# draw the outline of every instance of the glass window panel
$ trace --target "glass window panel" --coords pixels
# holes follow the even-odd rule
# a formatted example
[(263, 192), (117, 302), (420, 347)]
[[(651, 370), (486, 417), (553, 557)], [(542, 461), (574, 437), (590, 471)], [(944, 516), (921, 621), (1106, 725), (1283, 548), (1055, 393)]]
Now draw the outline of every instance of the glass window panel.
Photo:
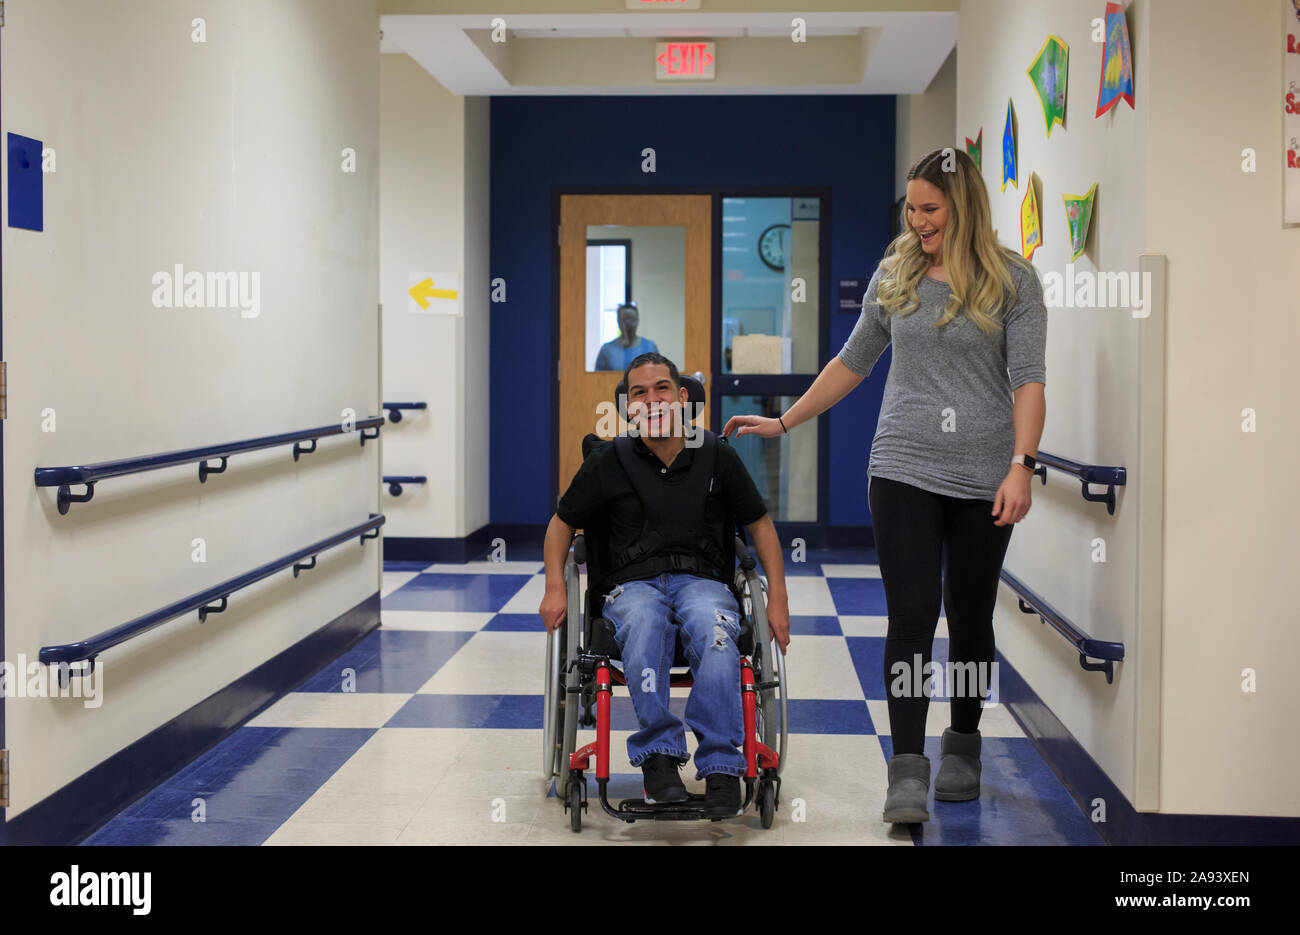
[(820, 198), (744, 198), (722, 198), (722, 251), (721, 356), (723, 373), (816, 374), (818, 370), (820, 316)]
[[(732, 436), (727, 440), (739, 454), (764, 501), (773, 520), (787, 522), (817, 522), (818, 439), (816, 418), (797, 426), (788, 433), (767, 439), (751, 435)], [(733, 416), (754, 414), (776, 418), (792, 406), (797, 396), (722, 396), (722, 426)]]
[[(680, 366), (685, 352), (685, 228), (681, 226), (641, 226), (591, 225), (587, 228), (585, 361), (587, 371), (622, 371), (631, 360), (642, 353), (656, 350)], [(627, 303), (635, 304), (635, 309), (619, 311)]]

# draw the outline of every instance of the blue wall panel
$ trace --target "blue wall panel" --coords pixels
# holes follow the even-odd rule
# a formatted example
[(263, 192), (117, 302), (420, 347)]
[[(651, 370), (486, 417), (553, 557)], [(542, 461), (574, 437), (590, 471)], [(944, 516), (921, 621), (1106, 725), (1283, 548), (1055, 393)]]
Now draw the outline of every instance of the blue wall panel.
[[(839, 279), (869, 278), (888, 243), (894, 172), (895, 104), (893, 96), (673, 96), (621, 97), (500, 97), (491, 101), (491, 276), (505, 278), (508, 302), (491, 305), (490, 516), (493, 523), (546, 524), (554, 510), (549, 467), (558, 424), (551, 408), (551, 385), (555, 378), (551, 273), (555, 249), (550, 203), (554, 189), (618, 186), (632, 192), (676, 186), (828, 186), (832, 189), (831, 302), (836, 302)], [(829, 447), (829, 524), (867, 525), (866, 465), (880, 407), (889, 351), (870, 378), (831, 411)], [(831, 311), (830, 354), (839, 351), (858, 315)], [(640, 172), (644, 147), (656, 150), (657, 172)]]

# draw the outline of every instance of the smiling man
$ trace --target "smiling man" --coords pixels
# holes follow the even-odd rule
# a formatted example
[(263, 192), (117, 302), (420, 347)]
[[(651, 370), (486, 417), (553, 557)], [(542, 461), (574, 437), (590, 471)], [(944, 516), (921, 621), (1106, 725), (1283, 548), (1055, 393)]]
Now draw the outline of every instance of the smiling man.
[[(706, 811), (710, 818), (732, 817), (741, 808), (740, 783), (746, 764), (738, 748), (743, 739), (738, 638), (740, 613), (729, 585), (735, 569), (724, 567), (725, 513), (748, 529), (769, 584), (767, 619), (783, 653), (788, 643), (789, 612), (780, 546), (772, 520), (742, 461), (730, 445), (706, 438), (704, 446), (688, 446), (682, 432), (687, 420), (677, 417), (689, 399), (674, 363), (655, 352), (634, 358), (625, 373), (628, 417), (637, 434), (593, 449), (562, 496), (547, 532), (545, 547), (546, 592), (539, 611), (549, 631), (558, 628), (568, 611), (562, 569), (574, 532), (599, 515), (609, 517), (611, 589), (605, 596), (603, 616), (612, 623), (640, 729), (628, 739), (629, 761), (643, 770), (646, 802), (680, 802), (689, 797), (677, 771), (688, 761), (683, 724), (669, 709), (669, 671), (677, 641), (682, 643), (695, 680), (684, 715), (698, 742), (695, 757), (697, 777), (706, 779)], [(650, 495), (643, 503), (629, 476), (630, 469)]]

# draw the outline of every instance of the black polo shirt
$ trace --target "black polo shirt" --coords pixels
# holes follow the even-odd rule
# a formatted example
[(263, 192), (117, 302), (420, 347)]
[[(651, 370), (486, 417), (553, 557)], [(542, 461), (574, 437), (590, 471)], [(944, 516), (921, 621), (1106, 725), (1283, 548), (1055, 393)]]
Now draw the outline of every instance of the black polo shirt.
[[(560, 500), (556, 512), (561, 521), (574, 528), (585, 528), (592, 519), (602, 513), (608, 517), (611, 549), (614, 554), (637, 544), (643, 527), (643, 510), (639, 499), (619, 461), (613, 443), (607, 442), (597, 446), (584, 461)], [(767, 508), (744, 464), (732, 445), (719, 438), (715, 446), (714, 485), (706, 500), (703, 524), (717, 543), (725, 543), (724, 535), (734, 535), (734, 530), (723, 529), (724, 503), (730, 508), (734, 520), (747, 527), (767, 514)], [(650, 459), (659, 470), (657, 474), (664, 484), (676, 484), (684, 481), (698, 448), (684, 447), (668, 468), (639, 437), (633, 439), (633, 449), (638, 456)]]

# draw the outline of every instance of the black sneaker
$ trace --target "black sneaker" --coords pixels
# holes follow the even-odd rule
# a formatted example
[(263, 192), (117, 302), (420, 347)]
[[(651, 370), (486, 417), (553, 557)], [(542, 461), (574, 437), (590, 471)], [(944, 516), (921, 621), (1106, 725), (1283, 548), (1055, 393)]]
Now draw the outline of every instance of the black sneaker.
[(642, 765), (644, 780), (644, 801), (649, 804), (681, 803), (688, 800), (689, 795), (678, 773), (680, 765), (675, 758), (662, 754), (652, 754)]
[(707, 775), (706, 780), (705, 811), (708, 818), (733, 818), (741, 809), (740, 777), (721, 773)]

